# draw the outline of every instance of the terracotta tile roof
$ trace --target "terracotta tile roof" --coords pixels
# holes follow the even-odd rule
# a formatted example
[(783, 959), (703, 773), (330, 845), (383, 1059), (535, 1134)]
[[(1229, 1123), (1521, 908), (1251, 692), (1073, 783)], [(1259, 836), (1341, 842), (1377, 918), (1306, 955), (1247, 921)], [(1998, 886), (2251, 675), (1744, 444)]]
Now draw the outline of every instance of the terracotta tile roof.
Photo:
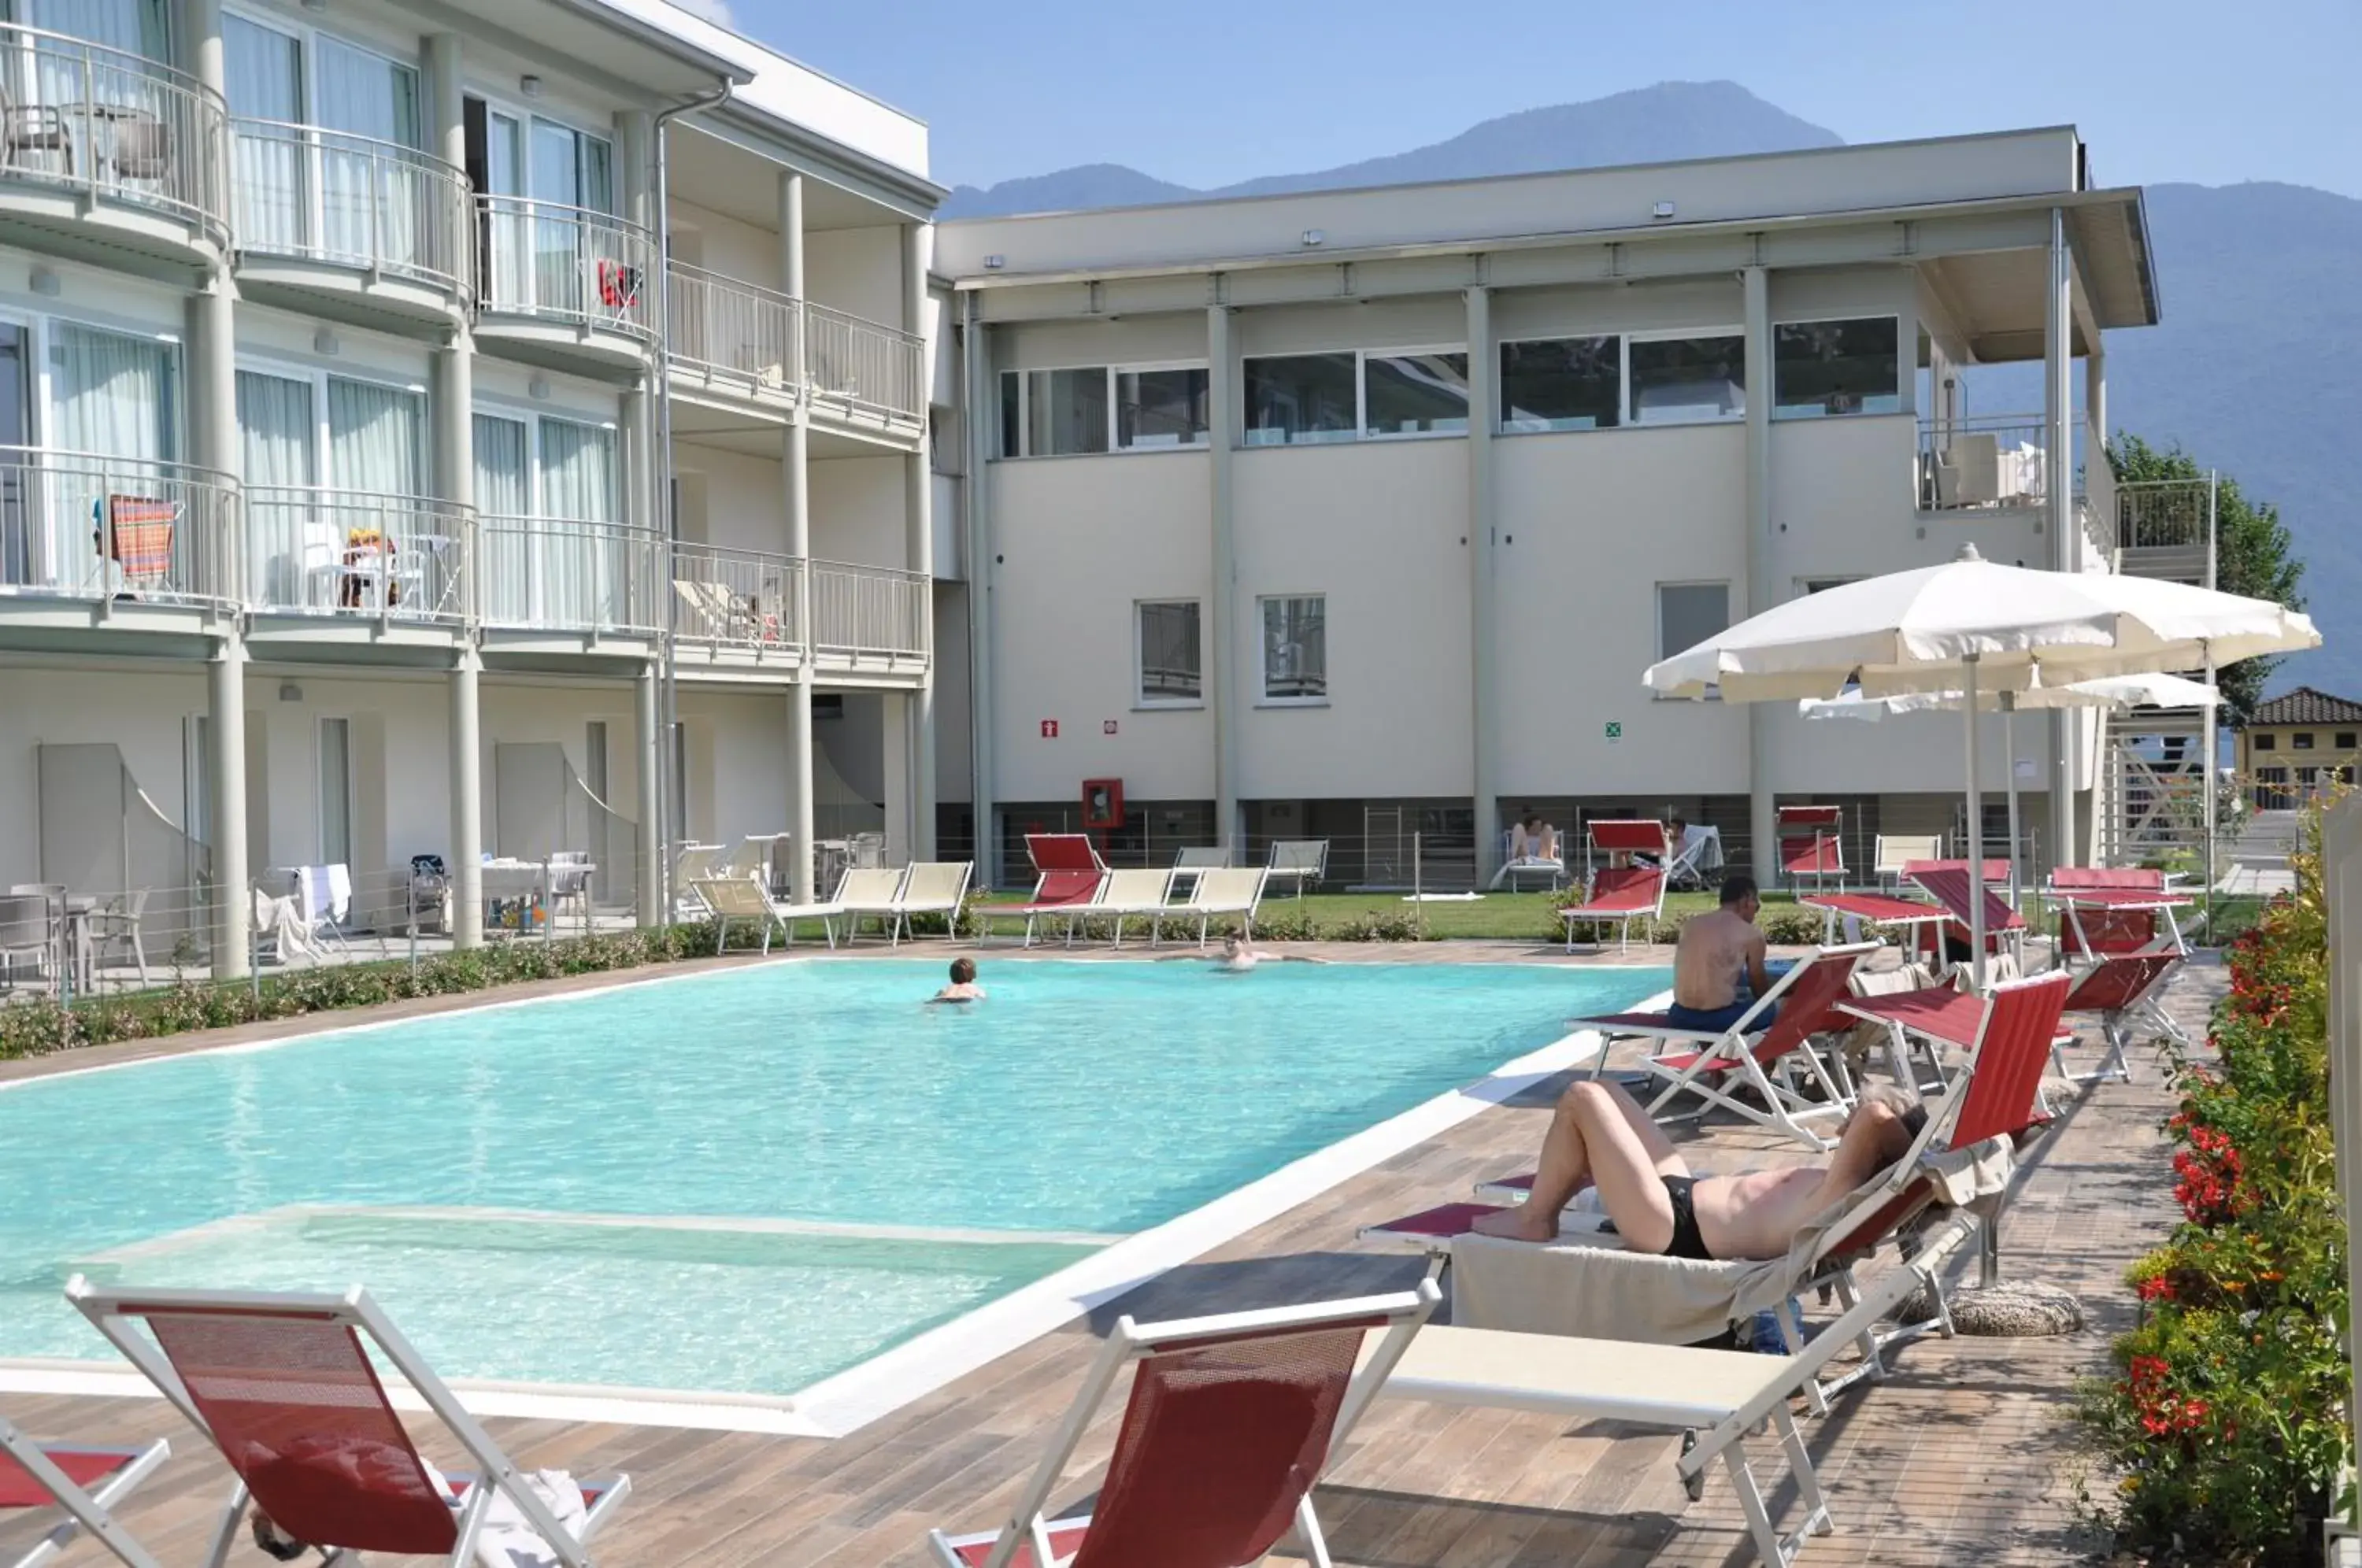
[(2362, 703), (2328, 694), (2303, 686), (2257, 705), (2247, 727), (2262, 725), (2316, 724), (2362, 723)]

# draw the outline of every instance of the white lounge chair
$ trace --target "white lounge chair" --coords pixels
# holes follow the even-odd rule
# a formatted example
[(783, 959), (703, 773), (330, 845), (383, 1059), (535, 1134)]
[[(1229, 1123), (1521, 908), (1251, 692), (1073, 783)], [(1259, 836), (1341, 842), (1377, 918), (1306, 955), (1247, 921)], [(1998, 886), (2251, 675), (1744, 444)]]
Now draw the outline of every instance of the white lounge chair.
[(1172, 889), (1181, 875), (1177, 870), (1120, 868), (1110, 871), (1097, 900), (1087, 911), (1087, 918), (1106, 918), (1109, 922), (1113, 946), (1120, 948), (1126, 918), (1142, 918), (1150, 921), (1152, 947), (1160, 939), (1162, 920), (1181, 911), (1170, 902)]
[(1919, 863), (1942, 860), (1945, 856), (1945, 840), (1942, 834), (1879, 834), (1874, 835), (1873, 874), (1883, 888), (1899, 889), (1909, 866)]
[(794, 923), (800, 920), (819, 920), (830, 948), (836, 947), (835, 922), (844, 911), (835, 903), (799, 905), (772, 899), (765, 886), (754, 878), (716, 878), (690, 884), (717, 922), (717, 955), (725, 949), (729, 922), (734, 919), (754, 919), (763, 929), (762, 953), (767, 955), (775, 928), (789, 950), (794, 944)]
[(712, 912), (694, 890), (694, 883), (715, 877), (725, 851), (720, 845), (689, 844), (680, 846), (673, 862), (676, 916), (691, 919), (701, 918)]
[(1172, 871), (1174, 885), (1177, 887), (1192, 886), (1204, 871), (1227, 867), (1231, 863), (1229, 849), (1220, 846), (1191, 846), (1182, 848), (1177, 852)]
[(1288, 882), (1293, 884), (1295, 896), (1301, 899), (1308, 882), (1318, 885), (1324, 878), (1330, 841), (1324, 840), (1277, 841), (1271, 845), (1265, 871), (1267, 882)]
[(848, 922), (847, 939), (850, 943), (862, 917), (877, 918), (894, 945), (908, 930), (911, 915), (945, 914), (952, 933), (955, 936), (959, 912), (973, 869), (972, 862), (918, 862), (902, 869), (854, 867), (846, 871), (834, 900)]
[[(627, 1477), (579, 1484), (579, 1507), (563, 1506), (570, 1529), (359, 1286), (340, 1295), (182, 1289), (102, 1290), (78, 1275), (67, 1285), (66, 1297), (216, 1448), (238, 1478), (215, 1534), (211, 1563), (225, 1562), (249, 1506), (269, 1518), (281, 1533), (322, 1550), (333, 1562), (356, 1562), (359, 1552), (436, 1556), (458, 1568), (470, 1562), (497, 1494), (566, 1568), (590, 1568), (587, 1542), (629, 1493)], [(366, 1345), (371, 1346), (479, 1467), (476, 1474), (438, 1477), (427, 1467), (392, 1407)]]
[(1242, 918), (1245, 936), (1252, 940), (1254, 913), (1264, 892), (1268, 872), (1264, 867), (1227, 867), (1209, 870), (1201, 874), (1187, 900), (1173, 911), (1182, 919), (1196, 917), (1199, 923), (1199, 946), (1208, 941), (1211, 919), (1236, 914)]
[(973, 862), (913, 862), (900, 898), (898, 934), (909, 932), (911, 916), (925, 914), (942, 914), (946, 918), (948, 934), (956, 938), (960, 914), (973, 873)]
[[(1187, 1561), (1211, 1562), (1216, 1543), (1223, 1562), (1260, 1562), (1292, 1528), (1312, 1564), (1330, 1562), (1312, 1499), (1314, 1483), (1440, 1300), (1432, 1280), (1405, 1293), (1142, 1325), (1119, 1318), (1037, 1470), (999, 1530), (958, 1537), (930, 1531), (929, 1547), (941, 1568), (1002, 1568), (1067, 1563), (1078, 1554), (1110, 1564), (1140, 1561), (1140, 1549), (1195, 1536), (1202, 1545)], [(1091, 1422), (1126, 1367), (1136, 1367), (1129, 1400), (1093, 1513), (1051, 1519), (1053, 1495)]]
[(845, 870), (832, 901), (838, 905), (847, 922), (846, 939), (849, 944), (857, 935), (860, 920), (872, 917), (879, 922), (881, 935), (899, 932), (900, 900), (909, 874), (908, 868), (852, 867)]
[(8, 1568), (42, 1568), (83, 1531), (131, 1568), (158, 1568), (157, 1560), (114, 1518), (111, 1509), (170, 1456), (169, 1443), (160, 1438), (140, 1447), (94, 1447), (39, 1444), (0, 1417), (0, 1521), (54, 1507), (63, 1511), (65, 1518), (8, 1564)]

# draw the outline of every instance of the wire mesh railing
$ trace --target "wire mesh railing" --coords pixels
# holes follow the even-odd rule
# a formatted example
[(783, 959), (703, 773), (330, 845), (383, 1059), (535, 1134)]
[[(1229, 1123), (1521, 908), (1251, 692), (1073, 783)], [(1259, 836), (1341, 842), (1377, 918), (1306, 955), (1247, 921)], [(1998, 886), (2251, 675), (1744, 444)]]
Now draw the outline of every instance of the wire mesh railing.
[(140, 55), (38, 28), (0, 22), (0, 178), (54, 185), (92, 198), (158, 210), (220, 237), (229, 231), (230, 207), (222, 155), (227, 115), (224, 99), (186, 73)]
[(423, 282), (466, 296), (475, 286), (473, 206), (464, 171), (426, 152), (400, 144), (314, 126), (243, 117), (231, 121), (236, 245), (241, 251), (293, 257)]

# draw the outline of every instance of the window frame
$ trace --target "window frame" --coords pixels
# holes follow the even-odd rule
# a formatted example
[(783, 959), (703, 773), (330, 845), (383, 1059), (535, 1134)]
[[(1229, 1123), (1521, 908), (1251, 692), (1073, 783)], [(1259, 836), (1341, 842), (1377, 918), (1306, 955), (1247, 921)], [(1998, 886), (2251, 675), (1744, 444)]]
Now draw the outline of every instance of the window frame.
[[(414, 478), (419, 489), (406, 499), (424, 500), (431, 487), (436, 459), (433, 394), (427, 382), (400, 381), (394, 373), (366, 370), (356, 374), (350, 367), (331, 368), (300, 359), (244, 351), (234, 354), (234, 370), (307, 384), (312, 392), (313, 466), (315, 476), (326, 475), (329, 469), (332, 448), (326, 385), (336, 379), (412, 394), (422, 400), (422, 459), (425, 470)], [(307, 489), (322, 491), (367, 494), (317, 476)]]
[(192, 449), (187, 404), (187, 343), (181, 333), (101, 314), (72, 314), (38, 311), (11, 302), (0, 302), (0, 319), (17, 326), (24, 334), (23, 351), (28, 357), (26, 428), (29, 447), (42, 452), (120, 458), (120, 454), (86, 454), (59, 446), (55, 403), (56, 389), (51, 356), (58, 326), (69, 326), (162, 344), (166, 351), (167, 369), (163, 428), (171, 456), (152, 460), (199, 470), (187, 455)]
[[(1200, 597), (1164, 596), (1137, 599), (1131, 602), (1133, 711), (1160, 712), (1202, 710), (1207, 706), (1205, 657), (1207, 621), (1204, 600)], [(1198, 694), (1195, 699), (1151, 696), (1146, 690), (1142, 612), (1153, 606), (1175, 606), (1189, 605), (1198, 611)]]
[(2250, 752), (2272, 752), (2278, 755), (2277, 734), (2273, 732), (2257, 732), (2248, 736)]
[(2317, 749), (2315, 743), (2316, 731), (2294, 731), (2290, 733), (2291, 750), (2312, 751)]
[[(1586, 434), (1629, 428), (1629, 332), (1620, 330), (1601, 332), (1572, 332), (1496, 339), (1492, 368), (1496, 403), (1494, 434), (1510, 436)], [(1501, 362), (1501, 352), (1517, 345), (1607, 339), (1617, 344), (1617, 422), (1611, 425), (1573, 426), (1514, 425), (1508, 422), (1505, 369)]]
[[(1746, 384), (1744, 322), (1738, 325), (1705, 325), (1680, 327), (1628, 330), (1624, 332), (1622, 392), (1623, 406), (1619, 428), (1633, 429), (1697, 425), (1722, 426), (1745, 423), (1749, 403), (1758, 394), (1758, 390)], [(1737, 412), (1706, 418), (1685, 417), (1642, 420), (1639, 416), (1633, 387), (1633, 346), (1639, 343), (1701, 340), (1736, 337), (1740, 342), (1741, 405)]]
[[(1899, 312), (1872, 311), (1868, 314), (1812, 314), (1774, 320), (1771, 325), (1770, 370), (1772, 379), (1770, 417), (1773, 422), (1791, 421), (1805, 422), (1831, 418), (1891, 417), (1910, 412), (1909, 396), (1904, 388), (1906, 358), (1903, 348), (1902, 319)], [(1896, 399), (1896, 407), (1891, 410), (1860, 409), (1842, 414), (1821, 412), (1783, 413), (1778, 395), (1779, 365), (1778, 333), (1781, 326), (1801, 326), (1829, 323), (1867, 322), (1889, 320), (1895, 324), (1897, 376), (1892, 395)]]
[(1471, 414), (1463, 416), (1463, 427), (1457, 431), (1370, 432), (1368, 364), (1372, 358), (1396, 359), (1459, 353), (1464, 360), (1463, 377), (1472, 380), (1475, 370), (1470, 347), (1464, 343), (1382, 347), (1355, 349), (1355, 440), (1379, 442), (1464, 438), (1469, 434), (1468, 424), (1473, 423), (1473, 385), (1470, 389)]
[[(1668, 589), (1716, 587), (1723, 590), (1725, 597), (1725, 631), (1733, 623), (1731, 593), (1734, 579), (1689, 579), (1657, 580), (1652, 583), (1651, 602), (1653, 626), (1651, 665), (1683, 650), (1665, 651), (1665, 628), (1663, 591)], [(1718, 688), (1708, 687), (1703, 700), (1720, 701)], [(1657, 693), (1657, 701), (1685, 701), (1689, 700)]]
[[(1286, 591), (1256, 594), (1254, 635), (1257, 656), (1257, 696), (1254, 708), (1310, 708), (1330, 706), (1333, 696), (1327, 656), (1327, 591)], [(1265, 606), (1270, 603), (1317, 600), (1321, 606), (1322, 646), (1321, 691), (1317, 695), (1272, 695), (1269, 662), (1270, 643), (1265, 631)]]
[(2332, 749), (2342, 751), (2352, 751), (2357, 748), (2357, 732), (2333, 732), (2334, 743)]
[[(317, 62), (317, 46), (324, 38), (337, 45), (406, 70), (411, 73), (419, 140), (423, 143), (431, 138), (430, 114), (423, 53), (403, 54), (373, 39), (365, 39), (258, 6), (232, 1), (223, 6), (225, 16), (233, 16), (247, 24), (292, 39), (297, 47), (303, 104), (303, 124), (307, 129), (329, 131), (332, 135), (359, 137), (362, 134), (337, 130), (325, 125), (319, 95), (322, 74)], [(424, 152), (429, 149), (415, 145), (409, 150)]]
[[(354, 766), (352, 718), (346, 712), (316, 713), (314, 725), (315, 823), (314, 844), (321, 865), (345, 864), (349, 873), (358, 845), (352, 841), (357, 815), (358, 778)], [(327, 840), (328, 756), (327, 734), (331, 724), (339, 725), (343, 743), (345, 857), (340, 863), (333, 855)]]
[[(1120, 445), (1117, 376), (1124, 371), (1136, 374), (1180, 370), (1206, 370), (1211, 382), (1212, 367), (1209, 359), (1178, 359), (1112, 363), (1053, 364), (999, 367), (993, 417), (999, 422), (994, 461), (1030, 461), (1038, 458), (1098, 458), (1127, 455), (1199, 451), (1209, 448), (1214, 437), (1210, 424), (1197, 440), (1167, 446)], [(1107, 447), (1095, 452), (1038, 453), (1030, 450), (1031, 378), (1036, 373), (1098, 370), (1106, 380)], [(1009, 404), (1005, 394), (1010, 378), (1014, 378), (1017, 451), (1010, 451)]]
[[(471, 464), (473, 458), (473, 420), (479, 414), (523, 425), (526, 431), (525, 463), (529, 509), (524, 520), (541, 522), (574, 522), (585, 520), (551, 516), (545, 509), (540, 423), (546, 417), (570, 424), (604, 429), (616, 434), (615, 479), (620, 516), (614, 523), (593, 525), (631, 529), (650, 526), (631, 521), (631, 499), (624, 484), (623, 427), (620, 418), (590, 414), (567, 408), (544, 409), (521, 403), (507, 397), (477, 395), (469, 407)], [(658, 534), (663, 532), (662, 525), (654, 525)]]

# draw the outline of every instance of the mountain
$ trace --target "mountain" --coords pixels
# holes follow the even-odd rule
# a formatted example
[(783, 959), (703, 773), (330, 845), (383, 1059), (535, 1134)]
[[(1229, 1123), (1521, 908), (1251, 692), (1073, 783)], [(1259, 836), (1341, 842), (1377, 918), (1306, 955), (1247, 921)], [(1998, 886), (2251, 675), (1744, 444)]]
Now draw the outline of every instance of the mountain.
[(1159, 180), (1120, 164), (1094, 164), (1001, 182), (988, 189), (957, 186), (938, 213), (944, 219), (1264, 194), (1671, 160), (1841, 145), (1837, 134), (1787, 114), (1731, 82), (1667, 83), (1583, 103), (1531, 109), (1487, 120), (1450, 139), (1412, 150), (1312, 172), (1264, 177), (1210, 190), (1196, 190)]

